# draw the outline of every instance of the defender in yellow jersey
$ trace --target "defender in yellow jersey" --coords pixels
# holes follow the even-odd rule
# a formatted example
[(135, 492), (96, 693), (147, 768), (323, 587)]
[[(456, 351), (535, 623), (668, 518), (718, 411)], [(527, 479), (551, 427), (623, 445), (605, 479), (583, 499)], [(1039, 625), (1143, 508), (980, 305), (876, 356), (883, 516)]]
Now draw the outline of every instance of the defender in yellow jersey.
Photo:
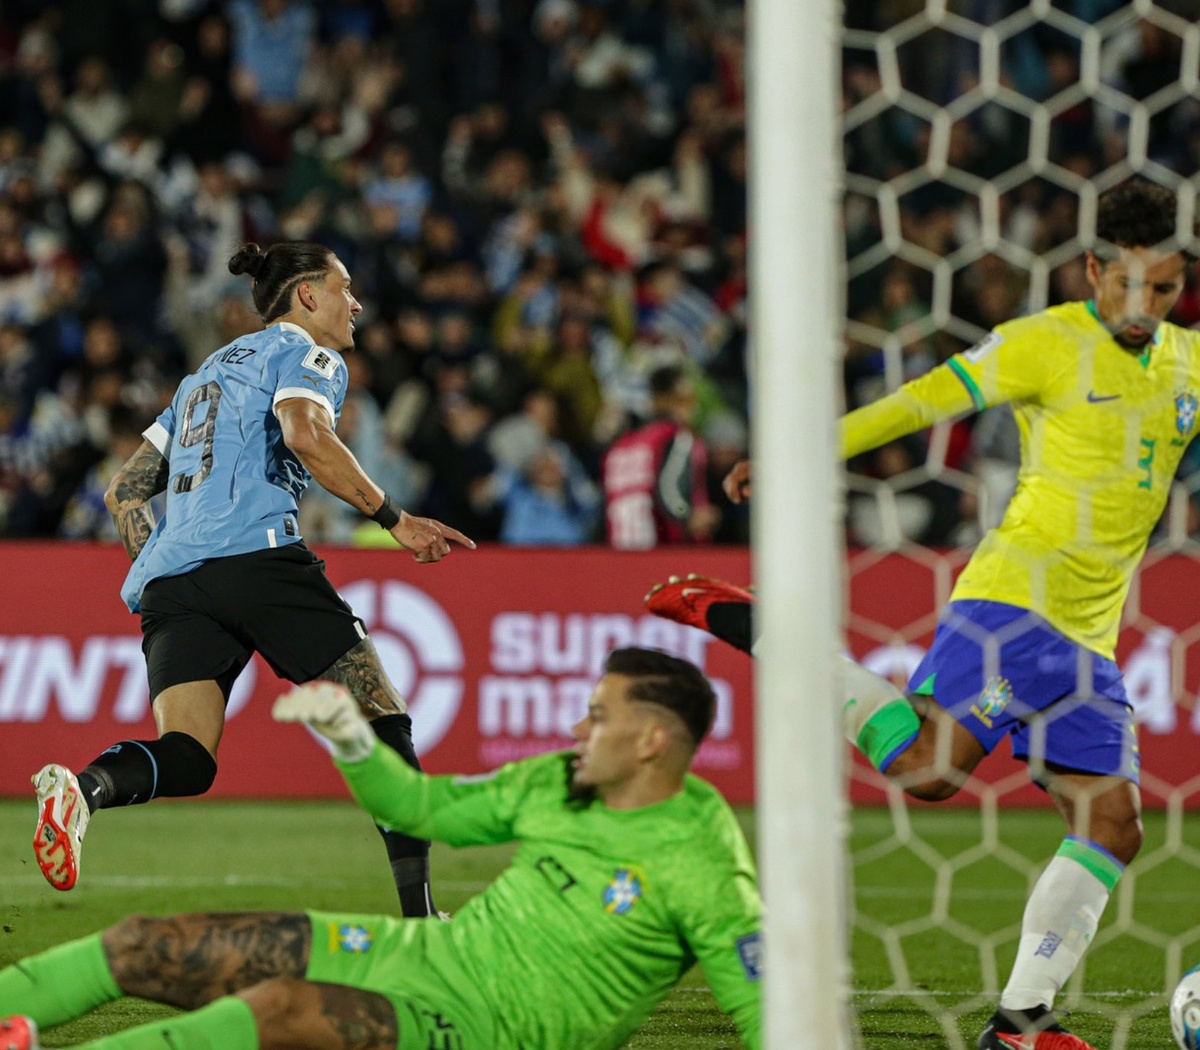
[[(846, 735), (877, 767), (917, 798), (937, 801), (953, 795), (972, 769), (1006, 736), (1067, 821), (1068, 835), (1028, 898), (1015, 965), (997, 1010), (978, 1039), (979, 1050), (1089, 1050), (1087, 1042), (1059, 1026), (1051, 1007), (1095, 932), (1112, 889), (1141, 846), (1137, 743), (1132, 714), (1113, 652), (1131, 578), (1166, 503), (1171, 480), (1196, 427), (1200, 394), (1200, 335), (1164, 322), (1185, 284), (1194, 236), (1177, 236), (1174, 192), (1134, 178), (1100, 195), (1095, 244), (1086, 259), (1093, 300), (1063, 304), (997, 327), (973, 348), (841, 421), (842, 453), (850, 457), (937, 422), (1006, 402), (1013, 406), (1022, 441), (1018, 487), (1001, 524), (985, 537), (957, 582), (929, 653), (909, 682), (908, 696), (848, 660), (844, 665)], [(750, 597), (717, 581), (675, 578), (646, 597), (650, 611), (709, 630), (747, 652), (751, 645)], [(751, 466), (743, 461), (726, 477), (725, 492), (737, 503), (750, 496)]]

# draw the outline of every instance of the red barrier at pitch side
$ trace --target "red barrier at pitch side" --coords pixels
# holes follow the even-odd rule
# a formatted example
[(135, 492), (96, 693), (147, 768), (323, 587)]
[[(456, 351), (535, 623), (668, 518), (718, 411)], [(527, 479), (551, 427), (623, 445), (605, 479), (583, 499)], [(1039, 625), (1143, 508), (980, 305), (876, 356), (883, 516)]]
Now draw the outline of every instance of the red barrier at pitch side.
[[(480, 772), (521, 756), (570, 745), (570, 727), (581, 717), (604, 656), (612, 647), (635, 644), (661, 648), (695, 661), (712, 679), (720, 703), (716, 724), (694, 767), (733, 799), (748, 802), (753, 796), (751, 660), (704, 634), (646, 614), (641, 600), (653, 582), (702, 565), (707, 573), (745, 581), (750, 563), (745, 550), (690, 549), (676, 553), (618, 553), (603, 549), (544, 552), (495, 547), (474, 552), (458, 551), (439, 564), (417, 565), (402, 551), (325, 550), (330, 578), (364, 620), (391, 676), (410, 704), (418, 753), (431, 772)], [(154, 737), (137, 619), (126, 611), (117, 594), (129, 562), (120, 548), (51, 544), (0, 545), (0, 570), (6, 597), (0, 616), (0, 795), (28, 794), (30, 773), (52, 759), (78, 768), (116, 740)], [(257, 657), (240, 678), (230, 699), (214, 796), (343, 796), (346, 788), (306, 730), (272, 722), (270, 703), (285, 687)]]
[[(330, 577), (364, 620), (391, 675), (411, 703), (418, 750), (432, 772), (479, 772), (521, 756), (570, 744), (569, 727), (580, 717), (605, 652), (616, 645), (639, 644), (665, 649), (696, 661), (713, 680), (719, 699), (718, 722), (695, 767), (736, 803), (753, 800), (752, 661), (706, 635), (647, 615), (640, 601), (651, 583), (691, 569), (743, 583), (749, 576), (748, 552), (717, 547), (626, 554), (606, 550), (534, 551), (497, 547), (456, 554), (437, 565), (417, 565), (398, 551), (325, 550)], [(115, 740), (154, 737), (137, 624), (117, 597), (128, 563), (120, 548), (59, 544), (0, 544), (0, 564), (6, 600), (0, 612), (0, 795), (27, 795), (29, 773), (52, 759), (78, 767)], [(1200, 682), (1200, 635), (1194, 595), (1200, 592), (1200, 562), (1174, 556), (1149, 560), (1130, 603), (1130, 626), (1123, 632), (1118, 655), (1139, 714), (1148, 805), (1161, 805), (1169, 787), (1187, 784), (1188, 802), (1200, 807), (1200, 718), (1194, 701)], [(849, 557), (850, 644), (855, 656), (881, 672), (902, 675), (920, 659), (965, 552), (920, 552), (912, 556), (856, 552)], [(304, 729), (272, 723), (269, 704), (284, 686), (257, 658), (234, 687), (214, 796), (315, 797), (344, 795), (341, 780)], [(1003, 747), (979, 769), (982, 782), (1003, 784), (1005, 802), (1045, 804)], [(877, 774), (856, 765), (852, 793), (857, 802), (881, 799)], [(795, 697), (796, 717), (819, 698)], [(969, 790), (959, 800), (972, 805), (977, 795)]]

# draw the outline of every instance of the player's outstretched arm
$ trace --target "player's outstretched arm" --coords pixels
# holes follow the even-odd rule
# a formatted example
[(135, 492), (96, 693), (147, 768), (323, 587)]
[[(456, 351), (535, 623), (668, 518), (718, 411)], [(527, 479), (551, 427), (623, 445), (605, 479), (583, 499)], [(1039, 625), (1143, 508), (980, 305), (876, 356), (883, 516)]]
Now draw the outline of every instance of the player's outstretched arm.
[(432, 776), (411, 768), (389, 747), (376, 743), (376, 738), (349, 691), (338, 683), (316, 680), (297, 687), (276, 700), (272, 713), (276, 721), (304, 723), (331, 743), (338, 766), (356, 800), (380, 824), (409, 835), (446, 842), (456, 846), (511, 842), (521, 796), (520, 770), (513, 766), (507, 774), (479, 777)]
[(106, 507), (113, 518), (126, 550), (132, 560), (136, 560), (152, 533), (155, 523), (149, 502), (152, 497), (165, 490), (169, 469), (168, 461), (150, 441), (144, 440), (139, 448), (122, 467), (112, 480), (104, 496)]
[(340, 684), (321, 680), (316, 680), (297, 687), (276, 700), (272, 710), (273, 719), (282, 722), (300, 722), (307, 725), (331, 744), (336, 757), (343, 762), (359, 762), (369, 756), (375, 745), (376, 737), (350, 691)]
[(402, 546), (412, 551), (417, 562), (437, 561), (449, 554), (451, 541), (474, 550), (474, 542), (457, 530), (431, 519), (412, 516), (392, 505), (382, 488), (368, 477), (350, 450), (337, 436), (333, 428), (333, 422), (324, 406), (306, 398), (298, 397), (281, 400), (275, 409), (282, 428), (284, 441), (318, 483), (329, 492), (343, 500), (365, 515), (380, 522)]

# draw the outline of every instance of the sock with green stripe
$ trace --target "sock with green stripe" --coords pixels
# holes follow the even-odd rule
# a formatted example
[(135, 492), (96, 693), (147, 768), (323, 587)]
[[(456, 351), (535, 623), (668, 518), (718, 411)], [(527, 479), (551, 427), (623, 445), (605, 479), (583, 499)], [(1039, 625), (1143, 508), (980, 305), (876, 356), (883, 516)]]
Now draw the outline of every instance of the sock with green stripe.
[(235, 997), (223, 997), (197, 1010), (135, 1028), (80, 1045), (79, 1050), (258, 1050), (260, 1044), (254, 1015), (246, 1001)]
[(843, 698), (843, 722), (846, 739), (860, 751), (876, 769), (885, 773), (893, 758), (916, 737), (920, 728), (920, 719), (904, 695), (888, 680), (843, 657), (841, 663)]
[(1058, 992), (1071, 975), (1095, 933), (1104, 908), (1125, 867), (1118, 860), (1096, 843), (1072, 836), (1066, 838), (1037, 883), (1026, 905), (1016, 960), (1000, 1001), (1002, 1008), (1022, 1010), (1039, 1006), (1052, 1007)]
[(67, 1022), (83, 1015), (103, 1004), (124, 997), (110, 969), (101, 944), (101, 934), (97, 933), (50, 949), (0, 970), (0, 1007), (3, 1013), (28, 1015), (42, 1028)]

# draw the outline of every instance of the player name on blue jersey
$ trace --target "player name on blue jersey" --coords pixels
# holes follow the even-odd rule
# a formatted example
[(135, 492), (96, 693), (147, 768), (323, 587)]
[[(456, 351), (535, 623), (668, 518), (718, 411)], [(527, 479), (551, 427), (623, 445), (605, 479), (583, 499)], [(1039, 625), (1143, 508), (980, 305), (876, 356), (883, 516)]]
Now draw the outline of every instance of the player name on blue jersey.
[(127, 576), (121, 595), (131, 610), (138, 611), (142, 590), (153, 579), (185, 573), (212, 559), (298, 542), (297, 503), (311, 477), (285, 443), (274, 407), (283, 400), (302, 396), (323, 406), (335, 424), (345, 398), (347, 378), (344, 362), (336, 351), (315, 345), (303, 328), (285, 321), (240, 338), (213, 353), (196, 372), (183, 379), (170, 405), (143, 434), (168, 459), (167, 508)]

